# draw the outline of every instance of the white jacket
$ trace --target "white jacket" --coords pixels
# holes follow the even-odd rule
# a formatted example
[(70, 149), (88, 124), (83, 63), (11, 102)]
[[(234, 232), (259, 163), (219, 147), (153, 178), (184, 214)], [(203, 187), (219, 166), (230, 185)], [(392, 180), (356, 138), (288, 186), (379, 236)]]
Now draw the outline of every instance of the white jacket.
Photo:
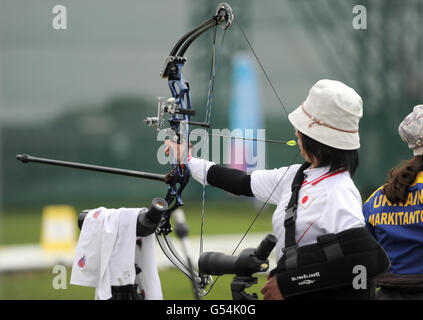
[[(296, 223), (296, 242), (300, 246), (316, 243), (318, 236), (333, 233), (337, 233), (352, 228), (365, 226), (364, 218), (362, 212), (362, 202), (360, 194), (347, 171), (341, 170), (334, 172), (329, 172), (329, 167), (321, 167), (317, 168), (309, 168), (304, 171), (305, 179), (299, 193), (299, 198)], [(276, 206), (272, 219), (273, 231), (278, 240), (276, 247), (276, 256), (277, 262), (282, 255), (285, 239), (284, 219), (286, 214), (285, 209), (291, 196), (291, 185), (295, 175), (299, 168), (300, 164), (295, 164), (288, 167), (270, 170), (256, 170), (251, 173), (251, 189), (255, 197), (260, 200)], [(215, 163), (196, 158), (190, 158), (189, 165), (193, 178), (202, 184), (209, 168)]]

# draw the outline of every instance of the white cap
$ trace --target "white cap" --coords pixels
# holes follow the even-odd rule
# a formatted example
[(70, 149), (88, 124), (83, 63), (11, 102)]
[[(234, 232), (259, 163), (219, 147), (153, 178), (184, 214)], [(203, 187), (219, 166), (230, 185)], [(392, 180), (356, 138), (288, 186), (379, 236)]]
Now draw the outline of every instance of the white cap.
[(293, 126), (300, 132), (321, 143), (337, 149), (346, 150), (354, 150), (359, 149), (360, 145), (359, 130), (359, 121), (363, 114), (363, 105), (361, 97), (357, 94), (355, 90), (338, 81), (324, 79), (319, 81), (310, 89), (309, 94), (303, 104), (289, 114), (288, 118)]
[(407, 143), (409, 148), (413, 150), (413, 154), (414, 156), (423, 154), (423, 105), (418, 105), (413, 108), (413, 112), (411, 113), (403, 120), (398, 129), (399, 134), (403, 141)]

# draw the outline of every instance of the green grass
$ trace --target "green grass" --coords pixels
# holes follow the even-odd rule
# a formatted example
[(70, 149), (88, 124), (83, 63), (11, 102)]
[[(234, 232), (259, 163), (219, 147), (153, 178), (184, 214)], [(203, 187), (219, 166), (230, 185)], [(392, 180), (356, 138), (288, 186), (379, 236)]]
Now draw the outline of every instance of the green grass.
[[(94, 300), (95, 289), (93, 288), (71, 285), (69, 283), (71, 272), (70, 267), (67, 271), (67, 280), (66, 289), (54, 289), (52, 284), (55, 276), (57, 275), (48, 270), (20, 273), (0, 274), (0, 300)], [(159, 271), (162, 286), (163, 296), (164, 300), (190, 300), (194, 299), (191, 283), (179, 270), (172, 268)], [(233, 279), (231, 275), (220, 276), (216, 282), (209, 294), (202, 299), (210, 300), (232, 300), (230, 285)], [(265, 275), (258, 275), (258, 284), (253, 286), (245, 291), (250, 293), (255, 292), (262, 299), (260, 291), (265, 282)]]
[[(204, 234), (221, 234), (244, 233), (259, 210), (250, 202), (244, 202), (234, 204), (230, 202), (218, 203), (207, 204), (205, 209), (204, 228)], [(0, 217), (0, 245), (32, 243), (40, 242), (40, 230), (41, 224), (42, 208), (37, 209), (11, 210), (3, 213)], [(197, 203), (185, 205), (184, 209), (191, 236), (199, 235), (201, 228), (201, 206)], [(271, 223), (271, 219), (272, 211), (267, 207), (262, 213), (253, 226), (250, 232), (271, 232), (272, 228)], [(78, 213), (83, 208), (76, 208)]]
[(73, 300), (94, 299), (94, 290), (96, 289), (85, 287), (69, 285), (71, 270), (67, 269), (67, 277), (68, 281), (66, 290), (53, 288), (53, 279), (57, 275), (48, 270), (28, 272), (0, 274), (0, 299), (5, 300)]
[[(67, 290), (53, 289), (52, 282), (56, 275), (50, 270), (16, 273), (0, 274), (0, 299), (51, 300), (70, 299), (75, 300), (86, 299), (90, 300), (94, 298), (94, 289), (80, 286), (69, 285), (71, 270), (67, 269)], [(204, 234), (244, 233), (259, 210), (250, 203), (245, 201), (244, 204), (219, 203), (207, 204), (206, 210)], [(39, 242), (40, 238), (41, 214), (42, 209), (32, 209), (27, 210), (17, 210), (5, 212), (0, 217), (0, 245), (35, 243)], [(190, 281), (177, 269), (171, 268), (159, 271), (164, 299), (179, 300), (190, 300), (194, 298)], [(210, 293), (203, 299), (224, 300), (232, 300), (230, 286), (233, 276), (226, 275), (219, 278)], [(187, 221), (190, 228), (190, 235), (200, 235), (201, 205), (193, 203), (184, 207)], [(271, 232), (271, 208), (265, 210), (256, 222), (250, 232)], [(245, 291), (250, 292), (257, 292), (261, 298), (259, 291), (265, 282), (265, 276), (260, 274), (258, 284)], [(76, 208), (78, 212), (83, 208)]]
[(0, 245), (35, 243), (40, 242), (41, 220), (41, 211), (31, 210), (24, 210), (20, 211), (14, 211), (3, 213), (0, 217)]

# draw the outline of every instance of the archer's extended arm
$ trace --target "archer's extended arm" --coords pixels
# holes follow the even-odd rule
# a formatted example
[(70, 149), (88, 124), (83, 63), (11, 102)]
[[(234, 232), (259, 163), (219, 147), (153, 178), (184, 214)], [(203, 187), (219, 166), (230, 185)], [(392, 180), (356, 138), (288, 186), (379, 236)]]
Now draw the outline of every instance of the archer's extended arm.
[(254, 195), (251, 188), (251, 176), (245, 172), (240, 170), (229, 168), (215, 164), (215, 163), (201, 159), (195, 158), (191, 158), (188, 163), (190, 168), (192, 177), (200, 183), (205, 184), (205, 183), (236, 195), (243, 196), (253, 197)]

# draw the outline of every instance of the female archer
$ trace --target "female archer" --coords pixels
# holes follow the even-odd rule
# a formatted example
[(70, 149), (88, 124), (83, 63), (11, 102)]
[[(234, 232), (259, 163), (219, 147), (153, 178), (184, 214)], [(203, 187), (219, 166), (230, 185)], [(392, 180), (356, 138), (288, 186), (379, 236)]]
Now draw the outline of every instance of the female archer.
[[(353, 266), (349, 262), (354, 261), (358, 264), (371, 263), (367, 273), (380, 272), (386, 265), (375, 268), (375, 258), (386, 262), (384, 253), (367, 232), (361, 209), (362, 203), (360, 195), (351, 178), (359, 165), (359, 121), (362, 116), (362, 99), (353, 89), (338, 81), (328, 80), (320, 80), (311, 89), (308, 96), (302, 105), (289, 114), (289, 119), (295, 130), (301, 155), (305, 159), (305, 164), (297, 164), (270, 170), (255, 170), (251, 175), (239, 170), (227, 168), (208, 161), (188, 156), (188, 164), (193, 178), (201, 183), (205, 182), (210, 185), (234, 194), (257, 198), (277, 206), (272, 218), (273, 232), (278, 240), (275, 248), (278, 266), (270, 275), (262, 290), (265, 299), (304, 298), (315, 298), (340, 299), (344, 298), (367, 299), (373, 297), (373, 287), (367, 284), (358, 289), (353, 286)], [(167, 140), (166, 144), (182, 161), (183, 147)], [(365, 256), (365, 260), (354, 260), (357, 254)], [(368, 254), (366, 250), (376, 250), (379, 255)], [(355, 239), (359, 239), (361, 243), (354, 243)]]
[(363, 212), (367, 226), (374, 237), (379, 241), (390, 257), (391, 265), (389, 272), (377, 280), (377, 284), (380, 288), (377, 293), (377, 299), (386, 300), (399, 299), (423, 299), (423, 214), (423, 201), (422, 197), (423, 191), (423, 105), (417, 105), (413, 110), (401, 123), (398, 130), (400, 136), (413, 152), (413, 156), (397, 167), (393, 168), (389, 171), (387, 182), (373, 193), (365, 203), (363, 207)]

